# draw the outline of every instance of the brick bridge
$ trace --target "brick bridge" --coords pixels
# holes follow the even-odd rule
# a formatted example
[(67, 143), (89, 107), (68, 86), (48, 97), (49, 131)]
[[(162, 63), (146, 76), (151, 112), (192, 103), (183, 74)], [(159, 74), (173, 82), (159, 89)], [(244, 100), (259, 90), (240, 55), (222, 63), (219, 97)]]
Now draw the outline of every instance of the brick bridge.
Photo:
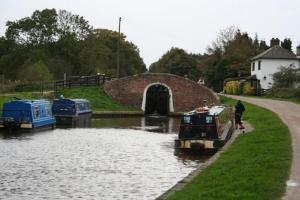
[(140, 107), (146, 114), (167, 114), (171, 112), (189, 111), (195, 108), (203, 105), (203, 101), (206, 100), (208, 104), (218, 104), (219, 102), (218, 98), (211, 90), (188, 79), (178, 76), (170, 74), (154, 73), (146, 73), (137, 75), (107, 82), (105, 83), (104, 88), (105, 92), (115, 100), (123, 104), (136, 107)]

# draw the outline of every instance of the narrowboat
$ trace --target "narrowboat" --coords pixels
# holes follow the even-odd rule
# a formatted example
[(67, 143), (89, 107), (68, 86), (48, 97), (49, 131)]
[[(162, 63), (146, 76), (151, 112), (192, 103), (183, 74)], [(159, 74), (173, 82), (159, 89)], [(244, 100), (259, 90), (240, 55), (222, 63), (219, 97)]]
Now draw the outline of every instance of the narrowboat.
[(75, 99), (62, 98), (58, 99), (55, 99), (53, 102), (52, 110), (57, 122), (57, 125), (60, 126), (85, 127), (88, 126), (92, 112), (91, 108), (90, 110), (90, 105), (88, 100), (84, 99)]
[(233, 110), (231, 107), (219, 106), (214, 106), (210, 108), (206, 107), (198, 108), (188, 113), (184, 114), (181, 120), (180, 129), (178, 136), (178, 139), (175, 140), (175, 149), (192, 151), (193, 152), (214, 152), (224, 145), (232, 135), (234, 129), (233, 116)]
[(4, 103), (2, 111), (2, 116), (0, 119), (0, 127), (8, 129), (13, 129), (17, 128), (22, 129), (31, 129), (44, 128), (49, 127), (54, 128), (56, 122), (51, 109), (52, 105), (50, 101), (46, 100), (25, 100), (17, 99), (19, 100), (14, 100)]

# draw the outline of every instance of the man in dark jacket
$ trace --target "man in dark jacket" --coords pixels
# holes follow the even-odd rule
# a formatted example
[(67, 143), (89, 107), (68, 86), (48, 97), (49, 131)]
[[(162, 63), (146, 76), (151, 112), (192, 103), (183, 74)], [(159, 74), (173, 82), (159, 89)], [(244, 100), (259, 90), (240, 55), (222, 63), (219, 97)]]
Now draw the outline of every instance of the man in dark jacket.
[(238, 100), (235, 106), (235, 123), (236, 129), (238, 129), (238, 125), (240, 129), (244, 129), (245, 128), (242, 124), (242, 120), (241, 122), (242, 115), (245, 110), (245, 108), (241, 101), (239, 100)]

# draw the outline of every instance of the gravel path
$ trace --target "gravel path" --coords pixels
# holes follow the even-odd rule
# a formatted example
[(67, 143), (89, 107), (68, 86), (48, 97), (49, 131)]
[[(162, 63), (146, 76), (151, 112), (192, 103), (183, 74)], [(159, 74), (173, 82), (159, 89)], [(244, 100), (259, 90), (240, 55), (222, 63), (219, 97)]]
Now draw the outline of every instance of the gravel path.
[(272, 111), (278, 115), (281, 119), (288, 127), (290, 131), (292, 138), (293, 158), (291, 172), (289, 179), (287, 183), (286, 193), (283, 199), (294, 200), (300, 200), (300, 105), (290, 102), (275, 100), (255, 98), (236, 96), (228, 95), (229, 97), (257, 105), (268, 109)]

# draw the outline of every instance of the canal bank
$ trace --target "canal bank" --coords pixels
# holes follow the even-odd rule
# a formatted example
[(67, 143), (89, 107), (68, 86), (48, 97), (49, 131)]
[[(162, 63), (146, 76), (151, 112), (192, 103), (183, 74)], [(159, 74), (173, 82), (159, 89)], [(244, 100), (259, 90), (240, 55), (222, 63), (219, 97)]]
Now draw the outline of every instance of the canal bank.
[[(217, 200), (232, 199), (279, 199), (285, 194), (285, 185), (288, 178), (292, 159), (291, 138), (288, 129), (275, 113), (263, 108), (251, 104), (245, 103), (246, 111), (242, 119), (247, 121), (253, 125), (254, 129), (250, 134), (243, 134), (236, 138), (234, 143), (232, 143), (226, 151), (222, 153), (218, 159), (204, 170), (203, 172), (196, 176), (179, 191), (177, 191), (168, 198), (173, 200), (195, 199)], [(232, 99), (221, 97), (222, 103), (233, 105), (237, 102)]]
[(229, 147), (235, 140), (239, 135), (243, 134), (247, 134), (253, 131), (255, 129), (249, 123), (245, 122), (244, 123), (245, 129), (243, 130), (238, 130), (240, 129), (235, 130), (235, 131), (229, 141), (205, 163), (201, 163), (198, 167), (187, 176), (167, 191), (157, 198), (155, 199), (158, 200), (165, 200), (171, 197), (176, 192), (181, 190), (190, 182), (196, 177), (204, 170), (218, 159), (222, 153), (226, 151)]
[(276, 113), (289, 128), (292, 137), (293, 159), (290, 176), (288, 181), (286, 183), (286, 191), (285, 195), (282, 199), (295, 200), (299, 200), (300, 198), (300, 140), (300, 127), (299, 123), (300, 119), (300, 107), (298, 104), (286, 101), (257, 98), (246, 97), (240, 96), (235, 96), (229, 95), (229, 97), (258, 105), (273, 111), (275, 113)]

